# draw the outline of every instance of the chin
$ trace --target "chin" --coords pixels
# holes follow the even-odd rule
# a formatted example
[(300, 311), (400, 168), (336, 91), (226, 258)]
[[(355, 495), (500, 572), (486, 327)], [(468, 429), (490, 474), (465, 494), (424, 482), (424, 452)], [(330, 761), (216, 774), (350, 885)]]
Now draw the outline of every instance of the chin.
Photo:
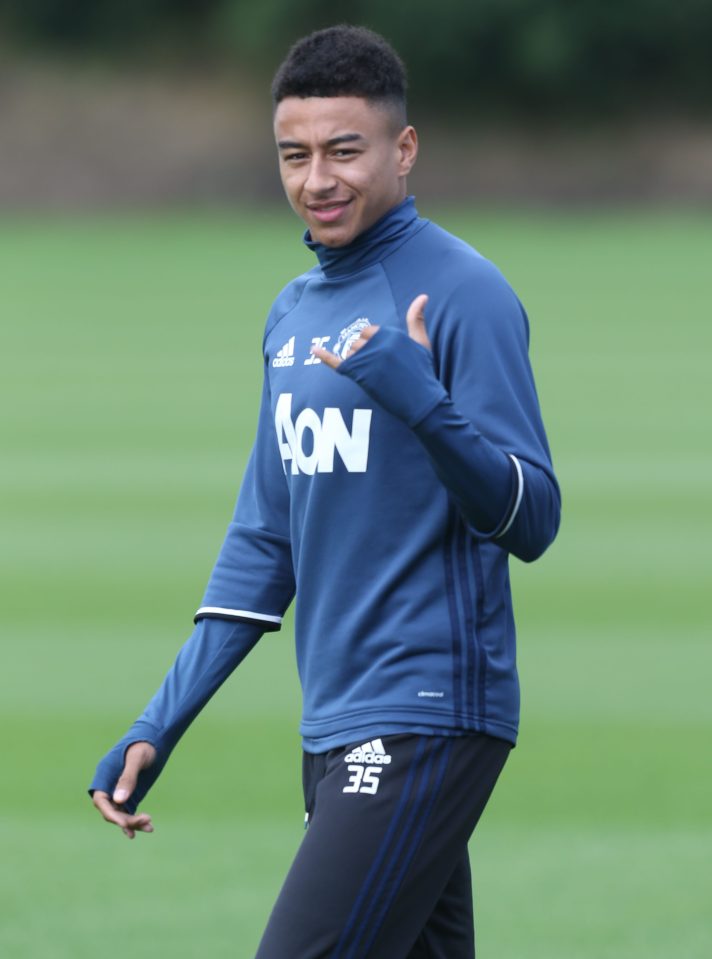
[(348, 237), (344, 238), (334, 237), (327, 237), (319, 238), (318, 242), (327, 247), (336, 248), (347, 245), (352, 241), (353, 237)]
[(316, 230), (310, 227), (310, 232), (313, 240), (327, 247), (339, 247), (347, 245), (355, 239), (355, 235), (350, 231), (340, 231), (336, 230), (332, 231), (320, 229)]

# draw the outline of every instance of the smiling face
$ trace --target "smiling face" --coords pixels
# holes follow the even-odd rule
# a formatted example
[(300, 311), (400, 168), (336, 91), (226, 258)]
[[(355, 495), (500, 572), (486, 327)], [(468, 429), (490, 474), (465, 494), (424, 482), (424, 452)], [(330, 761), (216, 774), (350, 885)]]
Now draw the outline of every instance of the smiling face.
[(331, 247), (345, 246), (406, 197), (406, 177), (414, 164), (417, 153), (417, 138), (413, 127), (407, 126), (399, 129), (389, 106), (372, 103), (360, 97), (349, 96), (300, 98), (290, 96), (280, 102), (275, 110), (274, 127), (279, 153), (280, 176), (291, 206), (307, 225), (313, 240)]

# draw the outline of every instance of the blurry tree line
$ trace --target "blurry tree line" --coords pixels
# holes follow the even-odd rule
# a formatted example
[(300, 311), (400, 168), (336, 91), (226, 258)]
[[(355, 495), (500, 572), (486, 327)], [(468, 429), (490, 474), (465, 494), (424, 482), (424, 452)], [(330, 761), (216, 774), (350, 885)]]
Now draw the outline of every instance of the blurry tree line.
[(392, 41), (409, 66), (411, 98), (418, 108), (456, 115), (460, 111), (497, 114), (562, 115), (589, 117), (665, 112), (709, 115), (712, 93), (712, 0), (402, 0), (152, 0), (0, 0), (0, 26), (4, 48), (128, 60), (173, 61), (201, 68), (237, 67), (263, 81), (270, 77), (291, 43), (306, 32), (339, 22), (359, 23), (376, 29)]

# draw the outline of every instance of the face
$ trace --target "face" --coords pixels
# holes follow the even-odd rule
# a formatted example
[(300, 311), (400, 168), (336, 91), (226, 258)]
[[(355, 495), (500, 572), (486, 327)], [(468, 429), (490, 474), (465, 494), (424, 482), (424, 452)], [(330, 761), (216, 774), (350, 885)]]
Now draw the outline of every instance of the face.
[(387, 108), (372, 104), (361, 97), (287, 97), (279, 103), (275, 112), (274, 127), (279, 153), (280, 175), (291, 206), (307, 225), (314, 240), (327, 246), (338, 247), (348, 244), (406, 196), (406, 177), (414, 164), (417, 153), (417, 136), (412, 126), (396, 129), (393, 115)]

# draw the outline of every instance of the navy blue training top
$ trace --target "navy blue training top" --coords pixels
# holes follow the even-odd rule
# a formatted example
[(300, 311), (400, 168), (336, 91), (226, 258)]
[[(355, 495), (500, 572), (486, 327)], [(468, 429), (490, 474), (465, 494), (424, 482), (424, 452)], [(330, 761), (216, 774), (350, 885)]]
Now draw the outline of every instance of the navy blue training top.
[[(320, 264), (286, 286), (268, 316), (263, 344), (264, 384), (256, 437), (233, 517), (196, 618), (196, 627), (154, 699), (126, 735), (101, 762), (92, 786), (111, 792), (129, 743), (145, 739), (158, 748), (158, 761), (144, 773), (130, 805), (134, 807), (158, 775), (177, 740), (205, 702), (266, 630), (276, 630), (296, 592), (296, 656), (303, 693), (302, 735), (305, 751), (317, 752), (395, 732), (462, 735), (475, 730), (516, 742), (519, 702), (508, 553), (527, 561), (537, 558), (553, 540), (559, 524), (560, 502), (528, 357), (528, 321), (521, 304), (498, 270), (467, 244), (419, 216), (409, 197), (346, 247), (328, 248), (305, 238)], [(410, 303), (422, 292), (430, 297), (424, 313), (431, 351), (408, 337), (405, 317)], [(375, 324), (381, 329), (334, 372), (309, 351), (319, 345), (344, 357), (362, 329)]]

